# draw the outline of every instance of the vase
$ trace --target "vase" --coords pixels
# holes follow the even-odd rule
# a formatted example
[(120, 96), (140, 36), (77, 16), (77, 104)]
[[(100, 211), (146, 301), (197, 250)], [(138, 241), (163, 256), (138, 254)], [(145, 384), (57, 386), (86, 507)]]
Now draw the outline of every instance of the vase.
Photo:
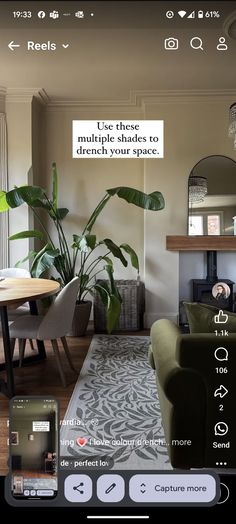
[(92, 303), (91, 301), (84, 301), (76, 304), (73, 319), (71, 331), (68, 334), (68, 336), (76, 337), (80, 337), (85, 335), (87, 328), (90, 316), (91, 311)]

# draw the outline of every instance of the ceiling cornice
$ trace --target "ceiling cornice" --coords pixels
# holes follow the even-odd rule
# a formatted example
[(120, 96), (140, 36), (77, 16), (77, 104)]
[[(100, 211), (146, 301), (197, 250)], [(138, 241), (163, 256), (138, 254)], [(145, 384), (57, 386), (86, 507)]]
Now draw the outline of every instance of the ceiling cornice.
[(178, 101), (182, 103), (187, 102), (198, 101), (215, 102), (224, 99), (228, 102), (236, 99), (236, 90), (136, 90), (130, 92), (130, 96), (126, 99), (72, 99), (48, 98), (47, 107), (52, 109), (75, 108), (104, 108), (115, 107), (124, 108), (139, 108), (149, 103), (174, 103)]
[(33, 97), (36, 97), (42, 104), (46, 105), (48, 104), (50, 100), (46, 92), (43, 88), (7, 88), (6, 91), (6, 101), (9, 102), (24, 103), (28, 103), (32, 101)]
[(0, 87), (0, 98), (10, 102), (31, 102), (34, 97), (49, 110), (58, 110), (69, 109), (73, 110), (77, 108), (82, 109), (86, 109), (91, 108), (101, 110), (105, 107), (108, 111), (117, 108), (126, 112), (127, 108), (135, 110), (140, 109), (149, 104), (181, 103), (202, 102), (213, 103), (224, 100), (229, 103), (236, 100), (236, 90), (229, 89), (221, 90), (131, 90), (128, 98), (124, 99), (80, 99), (49, 97), (45, 89), (41, 88), (8, 88)]

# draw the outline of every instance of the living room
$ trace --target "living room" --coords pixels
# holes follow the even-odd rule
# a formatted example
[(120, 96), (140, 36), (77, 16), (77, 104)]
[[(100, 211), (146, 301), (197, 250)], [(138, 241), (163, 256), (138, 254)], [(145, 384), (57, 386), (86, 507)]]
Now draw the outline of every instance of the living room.
[[(17, 395), (53, 395), (61, 401), (62, 435), (62, 455), (73, 455), (76, 449), (82, 458), (95, 454), (93, 449), (112, 448), (113, 455), (123, 447), (124, 463), (117, 461), (118, 469), (127, 462), (130, 468), (139, 469), (141, 463), (150, 461), (150, 469), (172, 469), (166, 449), (159, 406), (152, 404), (155, 386), (155, 372), (151, 370), (153, 383), (151, 393), (144, 392), (147, 355), (142, 359), (143, 350), (148, 351), (150, 327), (161, 318), (178, 325), (181, 300), (191, 301), (191, 279), (204, 279), (207, 269), (206, 248), (167, 248), (167, 237), (188, 236), (189, 177), (195, 165), (202, 159), (216, 154), (236, 161), (233, 141), (228, 135), (230, 106), (235, 102), (235, 41), (227, 35), (224, 23), (232, 9), (231, 2), (225, 2), (222, 19), (214, 21), (207, 38), (202, 26), (197, 32), (180, 19), (173, 35), (179, 39), (180, 50), (164, 49), (163, 41), (172, 36), (173, 31), (167, 19), (160, 25), (160, 10), (154, 19), (151, 5), (137, 28), (128, 11), (124, 28), (122, 14), (117, 9), (115, 21), (110, 11), (105, 27), (101, 14), (80, 31), (79, 36), (74, 27), (65, 26), (59, 38), (53, 25), (37, 28), (37, 41), (46, 41), (49, 27), (51, 38), (58, 46), (57, 53), (25, 52), (23, 42), (32, 37), (32, 30), (21, 28), (20, 39), (21, 47), (10, 53), (6, 43), (9, 39), (5, 29), (0, 36), (2, 42), (0, 106), (1, 116), (1, 190), (9, 190), (26, 184), (43, 187), (50, 195), (52, 191), (52, 163), (56, 162), (58, 177), (58, 199), (60, 208), (69, 208), (69, 213), (62, 222), (67, 239), (82, 231), (93, 211), (108, 189), (122, 186), (134, 188), (149, 195), (158, 190), (164, 197), (165, 207), (156, 212), (129, 205), (121, 198), (112, 197), (96, 221), (97, 239), (113, 238), (117, 245), (127, 244), (133, 247), (139, 258), (139, 279), (145, 286), (145, 310), (142, 329), (115, 334), (120, 359), (115, 360), (110, 336), (105, 334), (96, 347), (100, 360), (96, 380), (103, 375), (104, 351), (109, 358), (108, 374), (113, 373), (112, 383), (118, 387), (123, 355), (123, 373), (120, 384), (135, 403), (135, 379), (141, 361), (142, 379), (139, 394), (145, 396), (149, 412), (141, 431), (133, 428), (140, 426), (143, 413), (141, 408), (131, 431), (123, 431), (125, 439), (139, 441), (138, 453), (127, 453), (136, 446), (129, 442), (111, 445), (111, 438), (119, 440), (113, 427), (106, 433), (103, 428), (113, 413), (108, 411), (105, 419), (98, 420), (96, 401), (92, 411), (80, 413), (76, 415), (80, 423), (80, 443), (75, 442), (79, 427), (73, 426), (69, 439), (66, 420), (74, 419), (76, 409), (65, 416), (77, 379), (72, 369), (65, 368), (67, 388), (62, 388), (50, 343), (46, 343), (47, 360), (14, 368)], [(115, 121), (164, 121), (164, 158), (111, 158), (72, 159), (72, 120)], [(8, 237), (22, 231), (37, 228), (28, 207), (23, 205), (9, 211), (8, 216), (1, 212), (0, 223), (1, 233), (0, 268), (13, 267), (33, 249), (37, 250), (39, 243), (29, 238), (8, 241)], [(87, 354), (94, 346), (93, 311), (85, 337), (66, 337), (73, 363), (79, 375)], [(236, 282), (235, 250), (222, 247), (218, 252), (218, 272), (220, 277)], [(8, 400), (1, 394), (1, 433), (2, 437), (1, 472), (6, 473)], [(115, 258), (115, 280), (137, 280), (137, 270), (129, 263), (126, 268)], [(132, 337), (129, 362), (118, 336)], [(205, 51), (189, 46), (190, 39), (201, 35)], [(216, 49), (221, 36), (227, 38), (227, 53)], [(97, 382), (96, 394), (111, 386), (104, 379), (104, 384)], [(150, 445), (143, 444), (145, 440), (158, 440), (153, 454)], [(56, 231), (47, 219), (48, 230), (54, 241)], [(130, 374), (124, 383), (124, 370), (129, 364)], [(32, 349), (27, 342), (26, 357), (32, 355)], [(113, 402), (121, 394), (115, 389)], [(92, 385), (90, 391), (83, 390), (84, 396), (92, 394)], [(68, 49), (62, 48), (62, 43), (70, 42)], [(31, 269), (27, 261), (20, 266)], [(125, 424), (124, 418), (112, 422)], [(123, 403), (120, 409), (124, 412), (128, 407)], [(154, 418), (158, 431), (153, 431)], [(83, 368), (82, 381), (87, 379)], [(1, 350), (1, 363), (5, 358)], [(235, 237), (231, 235), (232, 246)], [(129, 382), (134, 388), (131, 392)]]

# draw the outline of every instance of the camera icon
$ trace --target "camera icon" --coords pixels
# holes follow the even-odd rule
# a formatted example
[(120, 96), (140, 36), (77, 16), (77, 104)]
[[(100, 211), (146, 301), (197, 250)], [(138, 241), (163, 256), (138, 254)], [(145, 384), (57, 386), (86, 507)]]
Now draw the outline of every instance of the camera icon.
[(177, 38), (169, 37), (171, 38), (166, 38), (164, 41), (164, 46), (165, 50), (178, 50), (179, 46), (179, 40)]

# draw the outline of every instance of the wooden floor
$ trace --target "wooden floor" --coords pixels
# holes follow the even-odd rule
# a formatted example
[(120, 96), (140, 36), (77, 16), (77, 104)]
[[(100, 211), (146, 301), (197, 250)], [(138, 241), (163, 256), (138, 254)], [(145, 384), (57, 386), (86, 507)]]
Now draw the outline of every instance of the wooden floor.
[[(16, 395), (20, 396), (33, 395), (47, 395), (52, 396), (59, 400), (60, 404), (60, 419), (62, 420), (64, 416), (76, 382), (78, 377), (71, 370), (68, 366), (62, 347), (59, 342), (63, 364), (63, 368), (66, 376), (67, 383), (67, 387), (63, 388), (60, 378), (51, 344), (47, 342), (45, 345), (47, 356), (46, 360), (25, 366), (21, 368), (14, 368), (14, 373), (16, 389)], [(0, 393), (0, 475), (6, 475), (8, 471), (7, 463), (8, 457), (8, 449), (7, 445), (8, 431), (7, 423), (9, 415), (9, 402), (7, 398)], [(77, 338), (67, 337), (67, 341), (75, 368), (80, 372), (94, 332), (90, 332), (86, 336)], [(121, 333), (127, 335), (149, 335), (149, 331), (146, 331)], [(0, 362), (4, 362), (2, 342), (0, 337)], [(26, 356), (34, 354), (27, 342), (26, 352)], [(0, 377), (4, 379), (4, 372), (0, 372)], [(16, 347), (15, 356), (18, 357), (18, 348)]]
[(22, 476), (26, 479), (31, 478), (37, 478), (50, 479), (56, 478), (51, 474), (43, 472), (40, 470), (13, 470), (12, 473), (13, 475), (18, 476)]

